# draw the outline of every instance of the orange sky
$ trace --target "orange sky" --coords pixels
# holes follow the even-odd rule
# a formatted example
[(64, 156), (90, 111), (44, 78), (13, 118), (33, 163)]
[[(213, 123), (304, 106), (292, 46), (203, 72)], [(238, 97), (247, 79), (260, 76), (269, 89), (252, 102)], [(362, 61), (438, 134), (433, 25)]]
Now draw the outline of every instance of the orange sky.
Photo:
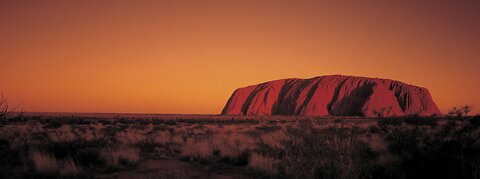
[(147, 113), (219, 113), (235, 88), (276, 79), (293, 77), (306, 78), (329, 74), (340, 74), (394, 79), (411, 84), (427, 87), (443, 113), (453, 106), (465, 104), (473, 105), (474, 113), (480, 113), (480, 26), (480, 1), (362, 1), (322, 3), (315, 1), (248, 0), (186, 1), (31, 1), (0, 1), (0, 89), (8, 98), (11, 105), (21, 104), (19, 110), (40, 112), (124, 112)]

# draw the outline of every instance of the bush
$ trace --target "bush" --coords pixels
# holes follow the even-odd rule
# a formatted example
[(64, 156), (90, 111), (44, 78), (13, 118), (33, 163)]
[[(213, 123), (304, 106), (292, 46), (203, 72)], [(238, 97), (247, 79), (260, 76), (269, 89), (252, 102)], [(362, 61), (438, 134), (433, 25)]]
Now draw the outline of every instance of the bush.
[(475, 115), (477, 116), (472, 117), (469, 122), (470, 122), (471, 125), (477, 127), (479, 127), (480, 125), (480, 115)]
[(377, 121), (378, 126), (383, 129), (384, 128), (388, 126), (399, 126), (403, 125), (404, 119), (405, 118), (378, 118)]
[(476, 129), (466, 126), (459, 129), (453, 126), (454, 123), (449, 123), (437, 133), (432, 133), (417, 127), (409, 128), (399, 128), (389, 133), (387, 137), (389, 144), (388, 148), (390, 153), (399, 158), (397, 164), (393, 166), (401, 174), (398, 176), (405, 176), (405, 178), (479, 178), (478, 167), (480, 167), (480, 148), (479, 139), (473, 135)]
[(84, 149), (80, 149), (77, 153), (76, 157), (78, 164), (86, 168), (104, 166), (105, 164), (105, 160), (102, 158), (100, 154), (100, 150), (97, 148), (86, 148)]
[(29, 173), (24, 173), (21, 177), (21, 178), (26, 179), (91, 179), (96, 178), (87, 174), (69, 174), (63, 175), (59, 173), (45, 173), (27, 172)]
[(404, 122), (408, 124), (420, 126), (425, 126), (436, 127), (438, 124), (438, 118), (428, 117), (411, 116), (404, 118)]
[(8, 112), (8, 104), (6, 99), (3, 94), (3, 92), (0, 97), (0, 120), (2, 120), (6, 119)]
[(448, 115), (449, 116), (453, 116), (458, 117), (467, 116), (471, 110), (471, 106), (467, 105), (463, 105), (465, 106), (458, 107), (454, 107), (449, 110)]
[(281, 141), (282, 148), (277, 148), (284, 152), (273, 152), (282, 154), (277, 158), (279, 161), (277, 168), (281, 177), (290, 178), (360, 178), (362, 174), (362, 170), (363, 166), (375, 158), (375, 154), (366, 143), (359, 140), (360, 132), (355, 128), (350, 129), (344, 128), (329, 128), (320, 130), (307, 125), (299, 128), (289, 128), (287, 133), (288, 139)]
[[(342, 128), (334, 127), (323, 129), (318, 129), (307, 124), (302, 124), (297, 127), (287, 127), (286, 139), (281, 141), (279, 147), (273, 147), (263, 143), (258, 144), (254, 150), (256, 154), (272, 158), (277, 161), (273, 166), (278, 173), (270, 177), (283, 178), (397, 178), (480, 178), (478, 170), (480, 166), (480, 138), (478, 138), (478, 129), (480, 118), (476, 117), (470, 118), (469, 125), (462, 124), (463, 121), (449, 121), (444, 125), (438, 125), (439, 118), (427, 118), (415, 117), (379, 119), (377, 123), (389, 129), (381, 131), (376, 125), (368, 128), (369, 134), (365, 134), (357, 128)], [(378, 135), (384, 139), (379, 142), (368, 142), (365, 137), (373, 134)], [(371, 148), (371, 145), (386, 145), (386, 149), (382, 147)], [(436, 130), (429, 130), (434, 126)], [(403, 126), (403, 120), (407, 125)]]
[(237, 156), (226, 156), (214, 155), (214, 157), (219, 157), (218, 162), (220, 163), (237, 166), (247, 166), (249, 163), (251, 152), (251, 151), (247, 149), (243, 151)]
[(238, 166), (245, 166), (249, 164), (250, 154), (250, 150), (244, 150), (243, 152), (238, 155), (236, 159), (234, 164)]
[(49, 129), (49, 128), (53, 129), (57, 129), (61, 127), (62, 127), (63, 124), (56, 120), (52, 121), (43, 126), (43, 128)]
[(2, 169), (15, 166), (19, 166), (23, 163), (22, 162), (20, 159), (20, 155), (19, 151), (11, 148), (10, 143), (9, 141), (2, 139), (0, 139), (0, 169)]
[(264, 126), (260, 126), (256, 127), (256, 129), (261, 131), (268, 132), (274, 132), (282, 129), (281, 128), (280, 126), (272, 125), (262, 125)]
[(372, 125), (372, 127), (371, 125), (368, 129), (369, 132), (373, 134), (378, 133), (382, 132), (381, 131), (379, 127), (377, 126)]

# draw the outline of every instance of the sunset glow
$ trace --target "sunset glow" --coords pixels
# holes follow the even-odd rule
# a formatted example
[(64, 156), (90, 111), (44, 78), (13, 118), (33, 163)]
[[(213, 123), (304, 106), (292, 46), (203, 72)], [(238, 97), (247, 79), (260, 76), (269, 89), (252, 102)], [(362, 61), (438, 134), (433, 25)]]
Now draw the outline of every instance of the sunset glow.
[(473, 114), (480, 113), (480, 23), (480, 1), (435, 1), (435, 4), (425, 1), (353, 1), (349, 2), (285, 1), (274, 0), (256, 1), (182, 1), (0, 1), (0, 90), (7, 98), (11, 106), (19, 106), (17, 110), (37, 112), (101, 112), (211, 114), (219, 114), (232, 93), (236, 88), (277, 79), (290, 78), (309, 78), (322, 75), (337, 74), (395, 79), (403, 82), (428, 88), (434, 100), (442, 112), (446, 113), (450, 107), (467, 104), (473, 106)]

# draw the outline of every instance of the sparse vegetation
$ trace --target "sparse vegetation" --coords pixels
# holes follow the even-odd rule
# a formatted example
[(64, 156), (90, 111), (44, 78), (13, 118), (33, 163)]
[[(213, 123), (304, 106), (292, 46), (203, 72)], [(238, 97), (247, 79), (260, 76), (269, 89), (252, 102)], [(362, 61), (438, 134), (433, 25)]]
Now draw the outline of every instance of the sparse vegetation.
[(0, 97), (0, 120), (2, 120), (6, 119), (8, 112), (9, 107), (8, 106), (7, 99), (4, 97), (3, 92)]
[(279, 177), (284, 178), (362, 178), (362, 173), (363, 167), (368, 164), (369, 160), (374, 157), (367, 144), (358, 138), (361, 134), (356, 129), (338, 128), (317, 129), (308, 125), (308, 127), (292, 128), (287, 131), (288, 139), (282, 141), (281, 146), (276, 153), (280, 153), (277, 167)]
[(469, 105), (465, 105), (458, 107), (454, 107), (449, 110), (448, 115), (448, 116), (461, 117), (466, 116), (470, 113), (471, 109), (471, 106)]
[[(367, 119), (357, 118), (310, 118), (306, 120), (283, 117), (280, 123), (276, 117), (271, 121), (266, 118), (253, 122), (234, 119), (202, 119), (196, 118), (154, 119), (117, 116), (112, 118), (63, 116), (52, 117), (44, 116), (23, 116), (21, 120), (13, 116), (0, 129), (0, 175), (9, 178), (92, 178), (100, 175), (114, 176), (136, 171), (148, 176), (171, 175), (180, 178), (196, 177), (205, 178), (223, 175), (238, 175), (242, 178), (396, 178), (480, 178), (479, 168), (480, 164), (480, 120), (478, 116), (464, 118), (469, 120), (448, 120), (441, 118), (427, 118), (415, 116), (390, 118)], [(150, 164), (163, 161), (169, 164), (178, 162), (181, 172), (163, 165), (158, 166)]]
[(476, 127), (480, 127), (480, 115), (477, 115), (475, 116), (470, 119), (470, 123), (471, 125)]

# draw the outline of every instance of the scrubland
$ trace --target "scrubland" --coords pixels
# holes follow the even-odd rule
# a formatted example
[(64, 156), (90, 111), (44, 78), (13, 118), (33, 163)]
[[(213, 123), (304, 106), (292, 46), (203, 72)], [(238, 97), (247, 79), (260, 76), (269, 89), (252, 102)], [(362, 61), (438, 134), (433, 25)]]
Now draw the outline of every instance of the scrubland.
[(412, 178), (480, 178), (480, 117), (456, 117), (434, 118), (410, 117), (392, 118), (328, 117), (297, 117), (275, 116), (261, 117), (255, 116), (159, 115), (16, 115), (0, 122), (0, 175), (4, 178), (251, 178), (389, 178), (393, 179)]

